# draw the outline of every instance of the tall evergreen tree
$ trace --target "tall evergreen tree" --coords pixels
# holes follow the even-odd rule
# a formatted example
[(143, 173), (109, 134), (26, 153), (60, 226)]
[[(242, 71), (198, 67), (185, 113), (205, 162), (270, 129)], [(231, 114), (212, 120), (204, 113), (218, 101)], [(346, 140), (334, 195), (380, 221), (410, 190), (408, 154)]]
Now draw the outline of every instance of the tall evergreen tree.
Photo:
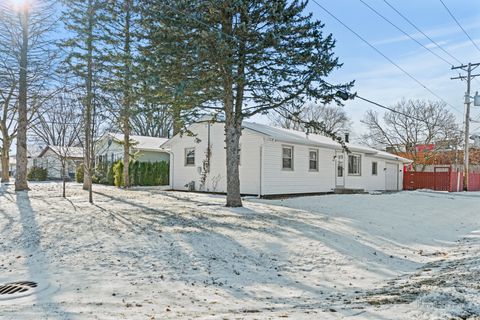
[(198, 1), (176, 0), (147, 0), (149, 13), (145, 22), (152, 36), (153, 53), (156, 59), (167, 63), (166, 70), (181, 80), (176, 81), (184, 100), (193, 105), (198, 113), (207, 111), (221, 113), (225, 120), (227, 170), (227, 206), (241, 206), (238, 154), (243, 119), (287, 105), (302, 105), (309, 100), (321, 103), (327, 103), (337, 99), (334, 94), (338, 88), (348, 90), (354, 83), (333, 86), (323, 81), (334, 69), (341, 66), (333, 54), (335, 42), (332, 35), (323, 36), (323, 24), (313, 19), (311, 14), (304, 13), (308, 1), (268, 0), (210, 0)]
[(62, 44), (68, 51), (66, 62), (67, 69), (78, 79), (79, 86), (83, 89), (84, 123), (84, 180), (83, 189), (89, 191), (89, 201), (93, 204), (92, 179), (94, 163), (93, 142), (94, 114), (96, 93), (98, 90), (98, 79), (101, 75), (102, 71), (102, 41), (104, 37), (104, 30), (100, 27), (105, 24), (105, 2), (100, 0), (65, 0), (65, 10), (63, 14), (63, 21), (70, 35), (69, 39), (64, 40)]
[(137, 40), (138, 30), (138, 21), (137, 8), (139, 4), (137, 0), (117, 0), (112, 2), (107, 8), (108, 18), (108, 22), (105, 26), (106, 31), (105, 36), (105, 54), (104, 58), (106, 67), (107, 79), (104, 84), (104, 88), (112, 97), (112, 114), (114, 118), (118, 123), (123, 133), (124, 137), (123, 176), (124, 180), (123, 184), (127, 189), (130, 185), (129, 176), (130, 149), (131, 120), (137, 106), (137, 99), (135, 82), (137, 77), (135, 73), (135, 58), (138, 53), (138, 44)]

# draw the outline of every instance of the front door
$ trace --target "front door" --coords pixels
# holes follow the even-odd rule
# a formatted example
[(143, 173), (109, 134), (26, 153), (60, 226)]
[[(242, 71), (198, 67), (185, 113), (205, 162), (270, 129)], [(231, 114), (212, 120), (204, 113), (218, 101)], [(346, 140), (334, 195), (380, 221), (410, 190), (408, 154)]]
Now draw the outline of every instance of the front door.
[(335, 183), (337, 188), (343, 188), (345, 185), (345, 172), (344, 167), (345, 165), (344, 156), (343, 152), (337, 151), (336, 150), (335, 157), (335, 175), (336, 179)]

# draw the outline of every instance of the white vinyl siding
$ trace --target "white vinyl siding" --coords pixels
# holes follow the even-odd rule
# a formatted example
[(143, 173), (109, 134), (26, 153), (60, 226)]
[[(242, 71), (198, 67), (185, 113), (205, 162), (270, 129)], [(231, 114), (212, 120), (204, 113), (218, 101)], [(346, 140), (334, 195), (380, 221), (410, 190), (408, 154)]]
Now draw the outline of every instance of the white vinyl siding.
[[(348, 175), (348, 154), (339, 148), (328, 148), (313, 144), (298, 144), (288, 141), (278, 141), (256, 131), (248, 129), (243, 130), (240, 139), (241, 149), (240, 184), (241, 194), (255, 194), (268, 195), (331, 192), (336, 186), (337, 160), (339, 156), (343, 155), (345, 168), (343, 174), (345, 188), (363, 189), (367, 191), (374, 190), (385, 190), (385, 159), (357, 151), (353, 155), (361, 156), (358, 170), (362, 175)], [(189, 183), (194, 182), (195, 190), (210, 192), (226, 192), (226, 158), (224, 124), (220, 123), (211, 124), (211, 131), (210, 140), (212, 151), (210, 162), (210, 170), (202, 186), (202, 169), (201, 165), (205, 158), (208, 138), (208, 125), (204, 123), (197, 123), (190, 126), (189, 130), (194, 133), (195, 137), (177, 135), (169, 141), (165, 147), (173, 153), (171, 164), (171, 178), (172, 188), (176, 190), (186, 190)], [(196, 158), (194, 166), (184, 166), (185, 159), (185, 149), (195, 147)], [(293, 170), (283, 169), (283, 154), (285, 146), (290, 148), (288, 154)], [(310, 151), (318, 151), (317, 164), (318, 171), (310, 171)], [(377, 162), (378, 175), (371, 175), (372, 161)], [(398, 183), (400, 189), (402, 185), (402, 173), (400, 169)], [(402, 162), (398, 161), (399, 169)]]
[(351, 175), (356, 175), (360, 176), (361, 174), (361, 156), (359, 155), (348, 155), (348, 174)]
[(285, 145), (280, 142), (270, 141), (267, 140), (264, 145), (263, 152), (263, 163), (264, 161), (262, 180), (262, 194), (266, 195), (273, 194), (290, 194), (301, 193), (330, 192), (334, 188), (335, 180), (334, 170), (335, 166), (334, 157), (335, 152), (333, 149), (319, 148), (319, 167), (319, 171), (313, 172), (309, 171), (309, 151), (312, 146), (298, 145), (294, 145), (294, 171), (286, 170), (282, 169), (282, 150)]
[(285, 170), (293, 170), (294, 152), (293, 146), (283, 146), (282, 149), (282, 169)]
[[(202, 174), (202, 164), (205, 159), (206, 155), (208, 140), (208, 123), (195, 123), (189, 127), (189, 130), (195, 134), (195, 136), (177, 135), (168, 142), (165, 147), (170, 150), (173, 154), (170, 170), (172, 174), (171, 178), (172, 188), (176, 190), (188, 190), (185, 186), (193, 181), (195, 185), (195, 190), (199, 191), (214, 192), (226, 192), (226, 156), (224, 127), (223, 123), (215, 123), (210, 125), (210, 144), (211, 148), (210, 167), (210, 172), (206, 175), (206, 179), (203, 186), (201, 182)], [(241, 154), (241, 165), (239, 169), (241, 185), (240, 186), (242, 194), (258, 194), (260, 191), (260, 148), (263, 142), (263, 136), (248, 130), (244, 130), (240, 138)], [(195, 165), (185, 166), (185, 149), (195, 147)]]

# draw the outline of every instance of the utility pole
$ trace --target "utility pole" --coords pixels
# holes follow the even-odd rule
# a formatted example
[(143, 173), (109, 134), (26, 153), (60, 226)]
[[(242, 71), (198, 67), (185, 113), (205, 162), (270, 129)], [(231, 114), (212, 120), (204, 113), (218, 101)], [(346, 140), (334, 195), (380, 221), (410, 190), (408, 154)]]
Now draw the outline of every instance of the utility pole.
[(480, 75), (478, 74), (472, 75), (472, 71), (478, 67), (480, 63), (468, 63), (468, 65), (452, 66), (451, 70), (460, 69), (467, 72), (466, 76), (461, 74), (457, 77), (451, 77), (452, 80), (458, 79), (467, 81), (467, 90), (465, 96), (465, 113), (464, 132), (465, 136), (464, 149), (464, 185), (463, 187), (465, 191), (468, 191), (469, 176), (469, 134), (470, 114), (471, 98), (470, 94), (471, 88), (471, 80), (476, 77)]

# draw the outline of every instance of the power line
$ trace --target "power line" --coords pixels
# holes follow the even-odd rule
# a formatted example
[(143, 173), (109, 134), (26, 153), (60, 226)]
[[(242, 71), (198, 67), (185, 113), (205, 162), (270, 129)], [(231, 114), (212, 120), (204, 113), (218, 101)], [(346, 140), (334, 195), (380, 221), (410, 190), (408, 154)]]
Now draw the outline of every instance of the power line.
[(311, 0), (334, 19), (355, 35), (366, 44), (374, 50), (411, 79), (438, 99), (451, 107), (458, 112), (463, 115), (463, 112), (458, 109), (449, 103), (439, 96), (425, 85), (404, 69), (387, 56), (381, 51), (355, 31), (343, 22), (327, 9), (323, 6), (316, 0)]
[[(418, 118), (397, 110), (393, 108), (389, 107), (386, 106), (374, 101), (360, 96), (356, 93), (352, 95), (346, 93), (347, 98), (344, 100), (349, 99), (351, 99), (358, 98), (362, 100), (377, 106), (384, 109), (388, 110), (394, 113), (400, 114), (406, 117), (419, 121), (423, 122), (426, 120)], [(336, 87), (330, 83), (325, 81), (325, 83), (331, 87), (332, 90)]]
[(394, 113), (400, 114), (408, 118), (410, 118), (421, 122), (425, 122), (425, 119), (421, 119), (407, 114), (403, 112), (397, 110), (383, 105), (366, 98), (362, 97), (358, 95), (355, 95), (355, 97), (375, 105), (379, 107), (390, 111)]
[(433, 43), (433, 44), (458, 63), (462, 65), (462, 62), (450, 53), (447, 51), (440, 45), (425, 33), (416, 25), (409, 19), (392, 5), (386, 0), (383, 0), (387, 5), (399, 15), (413, 27), (426, 38)]
[(442, 60), (449, 65), (452, 66), (453, 64), (427, 47), (423, 44), (414, 38), (409, 34), (405, 31), (392, 22), (387, 18), (371, 6), (364, 1), (362, 0), (358, 0), (373, 12), (384, 20), (391, 25), (408, 37), (429, 52), (434, 55), (438, 58)]
[(456, 23), (468, 38), (478, 51), (480, 52), (480, 49), (470, 36), (462, 26), (449, 9), (446, 5), (443, 0), (439, 0), (442, 4), (444, 8), (445, 8), (451, 17)]

